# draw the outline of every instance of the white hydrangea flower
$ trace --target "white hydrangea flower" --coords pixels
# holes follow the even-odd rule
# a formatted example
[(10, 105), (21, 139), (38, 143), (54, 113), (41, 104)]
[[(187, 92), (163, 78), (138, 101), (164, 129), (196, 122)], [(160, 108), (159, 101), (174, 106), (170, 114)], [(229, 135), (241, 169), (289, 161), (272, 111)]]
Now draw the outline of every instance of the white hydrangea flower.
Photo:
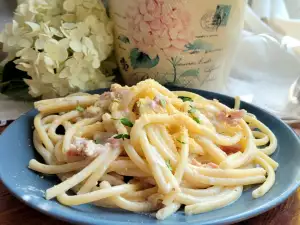
[(3, 42), (3, 50), (9, 54), (7, 61), (15, 59), (16, 67), (20, 70), (27, 72), (31, 79), (25, 80), (29, 87), (29, 92), (32, 96), (37, 97), (41, 96), (45, 98), (50, 98), (58, 96), (63, 96), (76, 91), (92, 90), (109, 86), (113, 77), (106, 77), (101, 71), (101, 62), (107, 59), (112, 52), (113, 40), (112, 23), (107, 16), (105, 8), (101, 2), (97, 0), (19, 0), (19, 4), (16, 10), (13, 22), (11, 24), (7, 24), (4, 30), (0, 35), (0, 41)]
[(56, 61), (60, 63), (65, 61), (68, 57), (68, 50), (66, 47), (66, 46), (60, 44), (60, 42), (54, 39), (51, 39), (47, 41), (44, 46), (44, 50), (45, 52), (51, 60)]

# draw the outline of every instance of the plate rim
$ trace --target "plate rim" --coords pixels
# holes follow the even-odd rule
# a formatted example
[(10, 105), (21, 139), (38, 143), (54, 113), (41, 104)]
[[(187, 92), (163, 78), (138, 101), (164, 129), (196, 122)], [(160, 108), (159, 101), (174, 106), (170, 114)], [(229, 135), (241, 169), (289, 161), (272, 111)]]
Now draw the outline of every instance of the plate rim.
[[(94, 218), (91, 216), (73, 213), (72, 216), (70, 213), (62, 214), (60, 209), (53, 208), (55, 209), (46, 210), (40, 207), (32, 201), (25, 201), (15, 188), (8, 182), (2, 178), (2, 172), (0, 169), (0, 180), (7, 190), (15, 197), (26, 205), (46, 215), (60, 220), (77, 224), (82, 224), (93, 225), (97, 224), (116, 225), (123, 225), (132, 223), (133, 222), (118, 221), (114, 221), (102, 219), (94, 219), (94, 221), (90, 221)], [(253, 210), (243, 212), (239, 214), (233, 215), (225, 218), (212, 220), (207, 222), (185, 222), (181, 224), (190, 224), (213, 225), (222, 225), (236, 223), (247, 220), (262, 214), (272, 209), (281, 204), (288, 199), (291, 195), (295, 193), (300, 186), (300, 180), (297, 180), (292, 186), (282, 192), (282, 194), (276, 197)], [(280, 122), (287, 129), (292, 133), (299, 146), (300, 146), (300, 141), (299, 137), (292, 128), (285, 123), (279, 118), (270, 112), (264, 109), (253, 104), (241, 101), (242, 105), (249, 106), (258, 110)], [(233, 97), (223, 94), (209, 91), (166, 85), (167, 88), (176, 89), (184, 91), (189, 91), (195, 93), (204, 93), (215, 96), (216, 99), (221, 98), (230, 99), (234, 101)], [(22, 117), (27, 117), (29, 113), (33, 113), (37, 110), (32, 109), (25, 113), (20, 116), (8, 126), (0, 136), (0, 144), (3, 137)], [(88, 92), (92, 94), (101, 93), (109, 90), (107, 87)], [(155, 224), (160, 222), (154, 219), (153, 218), (153, 222), (143, 222), (143, 224), (148, 225)], [(53, 203), (53, 200), (49, 201)]]

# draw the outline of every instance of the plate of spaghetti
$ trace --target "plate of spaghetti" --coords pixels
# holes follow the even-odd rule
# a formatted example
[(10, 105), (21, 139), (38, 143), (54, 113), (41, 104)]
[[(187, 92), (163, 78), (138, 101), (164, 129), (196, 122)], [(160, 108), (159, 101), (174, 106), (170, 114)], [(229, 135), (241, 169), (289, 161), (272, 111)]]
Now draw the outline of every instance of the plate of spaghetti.
[(22, 116), (7, 129), (0, 138), (0, 172), (1, 180), (13, 194), (30, 206), (42, 212), (66, 221), (81, 224), (199, 224), (228, 224), (238, 222), (260, 214), (281, 203), (298, 188), (300, 180), (300, 145), (297, 135), (286, 125), (278, 119), (261, 109), (233, 98), (209, 92), (175, 87), (167, 88), (152, 80), (147, 80), (130, 87), (113, 84), (110, 90), (99, 90), (92, 94), (80, 93), (57, 99), (39, 101), (35, 103), (35, 109)]

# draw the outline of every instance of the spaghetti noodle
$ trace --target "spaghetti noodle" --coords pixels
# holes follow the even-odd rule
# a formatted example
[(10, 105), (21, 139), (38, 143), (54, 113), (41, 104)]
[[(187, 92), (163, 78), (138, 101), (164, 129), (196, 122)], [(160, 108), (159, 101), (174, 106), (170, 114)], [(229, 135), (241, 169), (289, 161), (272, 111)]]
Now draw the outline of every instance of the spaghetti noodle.
[[(63, 98), (36, 102), (35, 107), (40, 113), (34, 119), (34, 146), (47, 164), (43, 164), (32, 159), (28, 167), (43, 174), (57, 174), (63, 181), (46, 191), (46, 200), (55, 198), (64, 205), (77, 205), (89, 203), (104, 207), (115, 207), (134, 212), (156, 212), (156, 218), (162, 220), (173, 214), (184, 204), (186, 215), (202, 213), (223, 207), (237, 200), (242, 194), (244, 186), (257, 184), (261, 185), (253, 193), (254, 198), (261, 197), (271, 189), (275, 181), (275, 174), (278, 164), (269, 157), (277, 148), (277, 140), (272, 131), (250, 114), (240, 108), (240, 100), (236, 98), (236, 107), (231, 109), (216, 100), (208, 100), (198, 95), (187, 92), (172, 92), (152, 80), (146, 80), (132, 87), (125, 87), (115, 84), (111, 86), (111, 91), (100, 95), (73, 95)], [(73, 190), (77, 195), (67, 195), (67, 190)]]

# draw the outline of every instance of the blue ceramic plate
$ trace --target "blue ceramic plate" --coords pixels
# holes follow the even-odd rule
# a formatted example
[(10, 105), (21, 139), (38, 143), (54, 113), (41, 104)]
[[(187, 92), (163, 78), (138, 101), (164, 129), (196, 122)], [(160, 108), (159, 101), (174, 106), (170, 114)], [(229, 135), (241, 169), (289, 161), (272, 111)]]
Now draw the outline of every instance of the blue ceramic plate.
[[(17, 197), (30, 206), (48, 215), (67, 221), (80, 224), (101, 225), (110, 225), (159, 224), (166, 225), (181, 224), (214, 225), (218, 224), (223, 225), (238, 222), (255, 216), (267, 211), (286, 200), (297, 188), (300, 182), (300, 144), (297, 135), (286, 125), (278, 119), (266, 112), (250, 104), (242, 103), (242, 108), (254, 114), (274, 132), (278, 139), (279, 146), (276, 152), (272, 157), (281, 165), (276, 174), (276, 182), (273, 188), (264, 197), (254, 200), (251, 195), (252, 190), (247, 190), (238, 201), (222, 209), (194, 216), (187, 216), (181, 211), (164, 221), (156, 221), (152, 215), (146, 214), (137, 214), (120, 210), (99, 208), (88, 204), (76, 207), (66, 207), (61, 205), (54, 200), (48, 202), (44, 198), (44, 191), (59, 182), (55, 176), (43, 176), (32, 171), (27, 168), (29, 160), (33, 158), (41, 159), (33, 148), (32, 141), (32, 129), (33, 119), (37, 112), (34, 110), (22, 116), (6, 129), (6, 130), (0, 137), (0, 178), (8, 189)], [(218, 94), (195, 90), (179, 88), (172, 88), (172, 90), (185, 90), (197, 93), (209, 99), (218, 99), (223, 103), (233, 108), (234, 99)], [(101, 93), (106, 90), (100, 90), (95, 93)]]

